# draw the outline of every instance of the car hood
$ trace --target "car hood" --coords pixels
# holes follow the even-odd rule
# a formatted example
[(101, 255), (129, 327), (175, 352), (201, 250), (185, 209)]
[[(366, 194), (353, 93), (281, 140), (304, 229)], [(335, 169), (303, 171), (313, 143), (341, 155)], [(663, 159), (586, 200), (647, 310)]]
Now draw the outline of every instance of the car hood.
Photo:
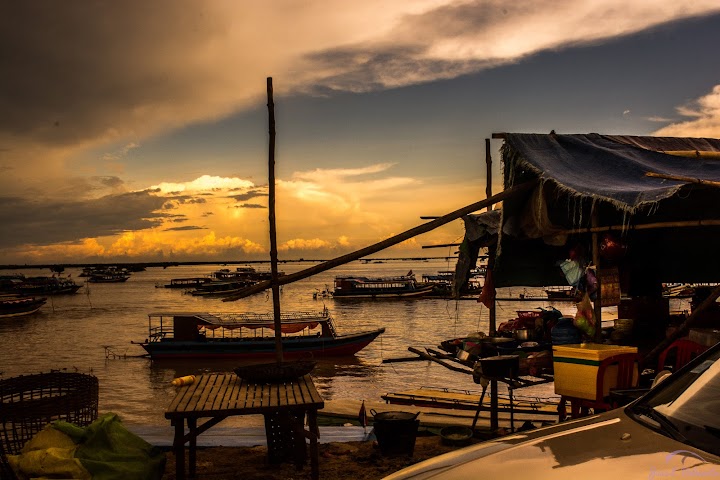
[(685, 476), (720, 477), (720, 457), (695, 449), (658, 433), (626, 416), (620, 409), (605, 414), (568, 422), (522, 434), (514, 434), (495, 441), (485, 442), (425, 461), (390, 475), (386, 480), (415, 479), (467, 480), (473, 478), (500, 479), (536, 479), (568, 480), (597, 478), (604, 480), (639, 478), (652, 480)]

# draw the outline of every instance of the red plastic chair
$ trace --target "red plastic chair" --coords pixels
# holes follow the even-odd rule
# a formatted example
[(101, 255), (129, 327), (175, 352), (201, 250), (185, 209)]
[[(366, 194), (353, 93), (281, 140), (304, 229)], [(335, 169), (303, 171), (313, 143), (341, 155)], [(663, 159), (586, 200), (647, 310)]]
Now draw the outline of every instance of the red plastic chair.
[[(709, 347), (699, 344), (690, 340), (686, 337), (684, 337), (676, 340), (671, 344), (659, 355), (657, 373), (669, 366), (672, 367), (672, 371), (676, 371), (696, 357), (701, 353), (708, 349)], [(667, 361), (668, 357), (672, 358), (674, 354), (674, 362), (667, 366)]]
[(587, 415), (592, 408), (595, 413), (602, 411), (606, 411), (615, 408), (608, 396), (605, 395), (605, 384), (604, 386), (606, 371), (610, 366), (617, 365), (617, 375), (615, 379), (615, 383), (612, 389), (628, 389), (636, 386), (635, 383), (637, 379), (636, 371), (636, 364), (639, 356), (635, 353), (625, 353), (609, 357), (601, 361), (597, 371), (596, 384), (596, 393), (594, 399), (587, 399), (571, 397), (567, 397), (571, 405), (571, 418), (577, 418)]

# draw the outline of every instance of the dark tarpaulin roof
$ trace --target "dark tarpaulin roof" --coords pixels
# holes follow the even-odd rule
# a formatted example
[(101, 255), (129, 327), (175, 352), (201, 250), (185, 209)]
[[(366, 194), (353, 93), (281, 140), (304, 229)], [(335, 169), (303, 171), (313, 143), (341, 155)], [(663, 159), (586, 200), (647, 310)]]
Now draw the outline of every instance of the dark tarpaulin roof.
[(503, 151), (506, 189), (512, 186), (519, 172), (529, 170), (543, 180), (550, 181), (569, 194), (610, 202), (619, 209), (631, 211), (644, 204), (653, 203), (672, 196), (685, 182), (659, 179), (645, 176), (647, 172), (689, 177), (705, 180), (720, 181), (720, 162), (712, 159), (692, 158), (667, 154), (654, 150), (671, 151), (707, 151), (720, 152), (720, 139), (700, 139), (656, 137), (607, 136), (596, 134), (558, 135), (554, 134), (507, 134)]
[[(649, 177), (644, 174), (651, 172), (667, 176), (680, 176), (699, 180), (720, 181), (720, 139), (623, 136), (591, 134), (558, 135), (554, 134), (506, 134), (503, 149), (504, 189), (529, 180), (540, 180), (539, 186), (532, 192), (506, 200), (502, 207), (502, 216), (494, 280), (497, 287), (518, 285), (541, 286), (563, 284), (564, 278), (556, 263), (567, 258), (569, 250), (581, 235), (566, 235), (569, 229), (590, 227), (592, 208), (597, 209), (600, 226), (635, 226), (646, 223), (720, 219), (720, 188), (690, 182)], [(667, 281), (718, 281), (715, 272), (720, 272), (720, 257), (712, 248), (720, 242), (720, 228), (712, 227), (644, 230), (624, 230), (620, 233), (624, 242), (629, 244), (633, 264), (627, 268), (635, 272), (645, 269), (661, 276)], [(475, 223), (481, 223), (480, 231), (488, 227), (485, 214), (465, 216), (467, 251), (471, 253), (477, 245)], [(458, 278), (467, 264), (474, 265), (475, 260), (471, 258), (458, 261)]]

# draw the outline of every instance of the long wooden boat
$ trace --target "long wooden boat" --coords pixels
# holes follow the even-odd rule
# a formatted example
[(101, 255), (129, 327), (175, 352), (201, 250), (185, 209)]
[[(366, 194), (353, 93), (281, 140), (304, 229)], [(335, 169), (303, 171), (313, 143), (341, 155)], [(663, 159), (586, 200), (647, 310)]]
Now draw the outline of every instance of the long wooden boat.
[(189, 292), (193, 296), (216, 297), (224, 297), (236, 294), (241, 292), (254, 284), (254, 282), (243, 280), (226, 280), (222, 281), (218, 280), (213, 280), (213, 281), (201, 284)]
[(178, 289), (182, 288), (185, 289), (193, 289), (210, 282), (213, 280), (209, 277), (192, 277), (188, 278), (179, 278), (171, 279), (169, 284), (161, 285), (157, 285), (165, 288)]
[(0, 318), (16, 317), (20, 316), (29, 315), (36, 312), (46, 303), (47, 299), (44, 297), (40, 297), (13, 295), (0, 295)]
[(35, 277), (25, 277), (23, 281), (16, 288), (17, 292), (27, 296), (76, 294), (82, 286), (71, 279), (66, 277), (44, 276), (39, 276)]
[(415, 276), (411, 272), (407, 275), (403, 276), (371, 277), (357, 276), (336, 276), (334, 283), (333, 299), (349, 298), (399, 298), (420, 297), (429, 295), (433, 292), (434, 285), (430, 283), (425, 283), (417, 282)]
[[(276, 354), (275, 347), (274, 314), (242, 313), (151, 313), (148, 318), (149, 337), (143, 342), (133, 342), (141, 345), (152, 359), (183, 358), (207, 358), (274, 359)], [(286, 313), (281, 315), (283, 358), (325, 357), (350, 356), (355, 354), (384, 332), (384, 328), (363, 332), (341, 335), (337, 333), (333, 319), (326, 309), (319, 313), (309, 312)]]

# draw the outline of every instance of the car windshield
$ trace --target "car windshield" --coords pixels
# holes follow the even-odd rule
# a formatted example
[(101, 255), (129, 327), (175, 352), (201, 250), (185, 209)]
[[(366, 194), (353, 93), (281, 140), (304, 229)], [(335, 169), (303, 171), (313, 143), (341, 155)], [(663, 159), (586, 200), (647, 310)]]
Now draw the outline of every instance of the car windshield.
[(669, 378), (651, 391), (638, 402), (629, 407), (629, 413), (639, 421), (649, 425), (664, 434), (689, 445), (720, 456), (720, 360), (720, 345), (718, 345), (683, 369)]

